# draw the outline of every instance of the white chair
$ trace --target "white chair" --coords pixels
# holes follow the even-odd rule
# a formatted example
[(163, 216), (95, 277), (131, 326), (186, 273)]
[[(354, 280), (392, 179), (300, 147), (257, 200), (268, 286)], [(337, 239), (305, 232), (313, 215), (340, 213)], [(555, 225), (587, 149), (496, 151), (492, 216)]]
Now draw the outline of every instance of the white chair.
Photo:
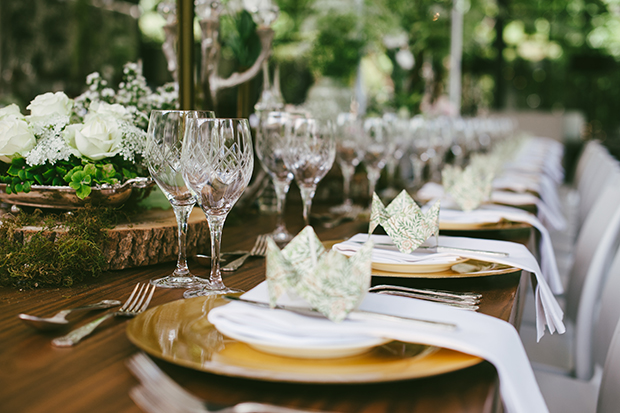
[(589, 412), (608, 413), (620, 411), (620, 259), (620, 249), (619, 249), (610, 268), (600, 301), (600, 311), (593, 334), (591, 333), (593, 345), (591, 354), (595, 372), (590, 380), (584, 380), (547, 371), (534, 370), (537, 380), (551, 413), (585, 413)]
[(616, 185), (607, 187), (586, 222), (577, 242), (576, 257), (570, 276), (564, 302), (566, 333), (562, 335), (545, 335), (540, 342), (536, 341), (535, 317), (531, 310), (535, 307), (534, 302), (526, 300), (524, 315), (520, 333), (526, 351), (535, 369), (551, 371), (562, 374), (578, 374), (580, 378), (587, 379), (591, 374), (590, 359), (583, 360), (584, 352), (589, 353), (591, 347), (587, 340), (591, 337), (592, 320), (595, 313), (595, 308), (607, 272), (620, 240), (620, 182)]
[(566, 185), (560, 188), (562, 203), (562, 211), (567, 222), (566, 228), (561, 231), (550, 231), (551, 238), (556, 252), (560, 255), (556, 258), (561, 262), (569, 260), (574, 249), (574, 245), (580, 230), (591, 209), (596, 203), (598, 197), (608, 183), (607, 178), (613, 174), (613, 169), (618, 169), (617, 162), (599, 141), (591, 141), (586, 144), (577, 164), (573, 186)]

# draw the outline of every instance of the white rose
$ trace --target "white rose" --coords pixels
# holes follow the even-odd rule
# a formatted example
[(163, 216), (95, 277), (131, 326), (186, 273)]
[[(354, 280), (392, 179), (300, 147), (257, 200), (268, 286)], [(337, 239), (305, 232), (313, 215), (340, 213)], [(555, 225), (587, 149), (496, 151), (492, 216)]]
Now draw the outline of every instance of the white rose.
[(122, 134), (118, 127), (117, 120), (113, 118), (93, 114), (82, 124), (69, 125), (65, 130), (64, 136), (69, 146), (78, 151), (79, 155), (87, 157), (93, 160), (98, 160), (116, 155), (119, 151), (122, 138)]
[(20, 111), (19, 106), (15, 104), (12, 104), (0, 109), (0, 120), (7, 119), (7, 118), (18, 119), (25, 119), (24, 115), (22, 115)]
[(110, 104), (105, 102), (98, 101), (92, 102), (89, 108), (89, 113), (86, 117), (85, 121), (87, 121), (89, 116), (93, 114), (104, 116), (108, 116), (123, 120), (131, 121), (131, 115), (123, 105), (117, 104)]
[(23, 155), (34, 147), (36, 143), (36, 138), (29, 128), (27, 122), (21, 119), (8, 117), (0, 121), (0, 160), (7, 163), (11, 163), (13, 157), (17, 155)]
[(53, 93), (49, 92), (38, 96), (33, 100), (27, 108), (31, 113), (30, 118), (33, 120), (37, 120), (56, 115), (56, 116), (69, 117), (74, 103), (67, 95), (62, 92)]

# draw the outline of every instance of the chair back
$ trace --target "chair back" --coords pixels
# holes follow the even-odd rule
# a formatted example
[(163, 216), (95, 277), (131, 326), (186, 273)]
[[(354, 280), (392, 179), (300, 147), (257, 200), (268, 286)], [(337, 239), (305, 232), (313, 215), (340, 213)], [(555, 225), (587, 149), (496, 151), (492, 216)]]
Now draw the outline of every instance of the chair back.
[[(595, 257), (586, 277), (583, 288), (575, 328), (575, 376), (582, 380), (589, 380), (594, 372), (594, 365), (603, 366), (611, 340), (612, 335), (620, 316), (620, 257), (619, 238), (617, 234), (611, 234), (612, 230), (604, 234), (601, 244), (605, 247), (597, 249), (596, 254), (612, 257), (611, 264), (606, 257)], [(620, 226), (620, 210), (618, 210), (610, 223), (610, 226)], [(612, 254), (607, 253), (606, 249), (612, 249)]]
[[(574, 250), (574, 259), (570, 274), (566, 291), (566, 318), (576, 321), (584, 284), (590, 268), (595, 261), (600, 269), (602, 264), (609, 263), (615, 251), (613, 247), (620, 229), (620, 225), (613, 218), (620, 209), (620, 171), (612, 172), (612, 177), (603, 190), (596, 203), (592, 208), (579, 233)], [(601, 251), (597, 255), (597, 250)], [(602, 244), (604, 239), (606, 243)]]
[[(620, 409), (620, 323), (619, 322), (613, 330), (613, 336), (606, 357), (603, 374), (599, 391), (596, 413), (617, 413)], [(615, 298), (618, 302), (618, 297)]]

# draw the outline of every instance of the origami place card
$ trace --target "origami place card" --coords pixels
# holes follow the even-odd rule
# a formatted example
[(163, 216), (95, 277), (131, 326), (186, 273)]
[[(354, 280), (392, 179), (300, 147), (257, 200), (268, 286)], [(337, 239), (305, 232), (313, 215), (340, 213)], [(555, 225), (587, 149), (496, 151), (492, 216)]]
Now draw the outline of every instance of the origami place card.
[(490, 199), (492, 188), (492, 182), (495, 176), (493, 162), (486, 163), (480, 160), (469, 164), (465, 169), (456, 166), (446, 165), (442, 172), (442, 183), (445, 191), (463, 211), (471, 211), (477, 208), (483, 203)]
[(371, 239), (354, 255), (349, 258), (333, 250), (326, 250), (310, 226), (307, 226), (281, 251), (272, 239), (268, 240), (266, 259), (266, 276), (271, 306), (275, 306), (278, 298), (285, 292), (290, 296), (297, 296), (309, 303), (311, 307), (335, 322), (342, 321), (348, 313), (355, 309), (363, 299), (370, 286), (371, 278), (371, 259), (373, 244)]
[(381, 226), (399, 250), (400, 252), (409, 253), (417, 248), (430, 237), (438, 235), (439, 227), (439, 213), (440, 203), (438, 200), (425, 214), (406, 191), (403, 190), (386, 208), (376, 193), (373, 194), (373, 199), (371, 209), (371, 214), (369, 228), (369, 234), (373, 233), (377, 226)]

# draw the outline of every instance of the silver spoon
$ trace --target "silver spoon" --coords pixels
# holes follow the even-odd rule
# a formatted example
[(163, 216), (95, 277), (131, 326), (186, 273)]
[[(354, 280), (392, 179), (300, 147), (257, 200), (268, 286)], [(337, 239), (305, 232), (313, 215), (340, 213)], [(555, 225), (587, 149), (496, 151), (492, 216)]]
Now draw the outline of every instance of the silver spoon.
[(104, 300), (97, 303), (60, 311), (52, 317), (46, 318), (39, 317), (26, 314), (19, 314), (18, 317), (27, 324), (36, 329), (43, 331), (48, 331), (60, 328), (69, 324), (65, 317), (71, 312), (80, 311), (100, 309), (105, 309), (120, 305), (122, 301), (114, 300)]

